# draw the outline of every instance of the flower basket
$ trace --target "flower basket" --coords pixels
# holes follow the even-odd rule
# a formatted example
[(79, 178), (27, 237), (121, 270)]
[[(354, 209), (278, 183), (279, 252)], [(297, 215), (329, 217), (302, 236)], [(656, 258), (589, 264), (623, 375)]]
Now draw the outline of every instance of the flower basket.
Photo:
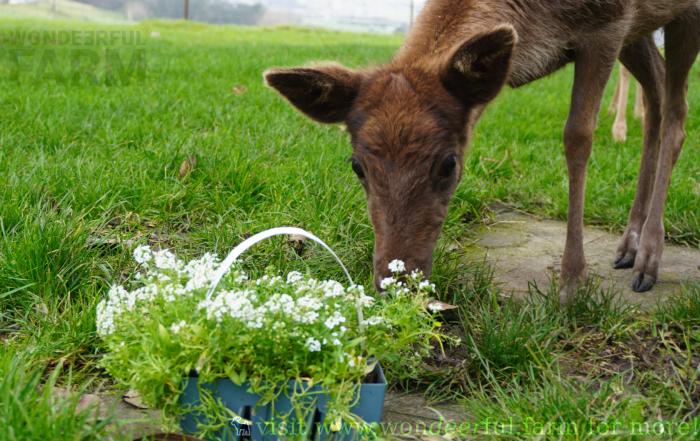
[[(381, 420), (386, 384), (384, 370), (409, 376), (432, 350), (432, 342), (443, 338), (429, 304), (429, 295), (435, 288), (418, 273), (383, 280), (384, 296), (368, 297), (361, 286), (355, 285), (345, 267), (329, 246), (312, 234), (296, 228), (277, 228), (260, 233), (242, 242), (221, 263), (210, 254), (186, 264), (167, 250), (155, 251), (139, 246), (133, 253), (142, 270), (135, 276), (136, 289), (130, 291), (115, 285), (97, 309), (97, 328), (107, 349), (101, 363), (119, 384), (137, 391), (148, 406), (162, 409), (166, 424), (179, 424), (183, 431), (209, 440), (343, 440), (376, 438), (376, 424)], [(321, 281), (294, 271), (282, 278), (271, 268), (263, 278), (251, 279), (236, 264), (239, 257), (258, 242), (277, 235), (301, 235), (321, 245), (336, 259), (349, 281), (349, 287), (332, 280)], [(403, 271), (403, 264), (397, 261), (390, 266), (396, 275)]]
[[(347, 427), (334, 427), (325, 420), (328, 404), (330, 398), (319, 385), (308, 387), (295, 380), (290, 380), (284, 391), (272, 402), (262, 405), (263, 398), (258, 394), (250, 393), (250, 384), (237, 385), (227, 378), (211, 383), (200, 385), (197, 377), (189, 376), (184, 391), (180, 398), (180, 404), (184, 407), (196, 407), (200, 405), (200, 387), (207, 389), (213, 399), (219, 401), (239, 417), (231, 420), (231, 424), (212, 436), (211, 439), (236, 441), (242, 439), (250, 439), (254, 441), (275, 441), (283, 435), (292, 439), (322, 441), (326, 439), (328, 434), (335, 434), (333, 439), (339, 441), (357, 438), (358, 434)], [(376, 362), (374, 368), (360, 387), (356, 402), (349, 411), (367, 424), (379, 423), (382, 416), (387, 383), (380, 365)], [(291, 228), (279, 228), (266, 231), (253, 236), (242, 243), (231, 252), (221, 266), (212, 283), (208, 297), (213, 293), (221, 279), (239, 257), (254, 245), (276, 235), (290, 235), (301, 236), (314, 241), (331, 253), (343, 270), (351, 285), (353, 281), (343, 263), (330, 247), (314, 235), (303, 230)], [(183, 416), (180, 424), (187, 434), (197, 434), (199, 425), (207, 423), (207, 415), (194, 411)], [(294, 414), (293, 397), (303, 390), (303, 411), (304, 425)], [(362, 323), (363, 319), (362, 308), (357, 307), (358, 323)]]
[[(296, 439), (323, 441), (334, 436), (333, 440), (340, 441), (350, 440), (361, 437), (356, 431), (344, 425), (334, 432), (331, 422), (325, 420), (329, 397), (320, 386), (313, 386), (315, 401), (310, 405), (314, 408), (308, 413), (310, 421), (302, 426), (293, 420), (282, 421), (274, 414), (287, 414), (292, 411), (292, 404), (289, 397), (297, 387), (297, 382), (293, 380), (287, 385), (288, 393), (280, 396), (276, 401), (260, 406), (261, 395), (249, 392), (250, 384), (237, 385), (226, 378), (203, 386), (213, 392), (213, 396), (243, 418), (237, 421), (232, 420), (230, 425), (216, 433), (212, 439), (231, 441), (246, 439), (254, 441), (277, 441), (281, 432)], [(369, 424), (379, 423), (382, 417), (387, 383), (380, 365), (376, 364), (374, 369), (360, 388), (357, 400), (349, 411)], [(190, 377), (187, 381), (184, 393), (180, 396), (180, 404), (184, 406), (200, 406), (199, 386), (197, 377)], [(206, 423), (206, 416), (198, 412), (192, 412), (181, 418), (181, 427), (186, 434), (194, 434), (198, 432), (198, 426), (202, 423)], [(298, 428), (302, 428), (305, 433), (295, 433)]]

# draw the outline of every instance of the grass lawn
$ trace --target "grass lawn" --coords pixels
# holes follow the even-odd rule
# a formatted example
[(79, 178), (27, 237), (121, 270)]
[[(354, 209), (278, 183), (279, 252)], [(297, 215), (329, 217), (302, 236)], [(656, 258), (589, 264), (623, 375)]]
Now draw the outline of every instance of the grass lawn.
[(18, 19), (52, 19), (75, 20), (117, 24), (125, 21), (122, 15), (117, 13), (98, 8), (87, 4), (72, 0), (37, 0), (30, 3), (6, 5), (0, 5), (0, 17)]
[[(39, 375), (54, 375), (49, 383), (85, 385), (105, 381), (97, 365), (101, 350), (94, 329), (94, 307), (111, 283), (125, 283), (132, 272), (131, 252), (138, 243), (171, 248), (186, 258), (214, 250), (222, 255), (248, 235), (270, 227), (290, 224), (310, 230), (328, 242), (345, 261), (356, 280), (371, 286), (372, 227), (368, 221), (363, 193), (347, 161), (351, 149), (341, 128), (312, 124), (262, 85), (262, 73), (267, 67), (300, 65), (316, 60), (337, 60), (351, 66), (373, 65), (388, 60), (402, 39), (303, 29), (249, 29), (174, 22), (147, 22), (131, 28), (20, 19), (1, 19), (0, 34), (0, 280), (0, 439), (39, 439), (52, 428), (64, 427), (65, 439), (100, 437), (104, 428), (72, 419), (33, 387)], [(620, 306), (612, 294), (590, 287), (594, 300), (581, 299), (565, 312), (553, 307), (551, 293), (534, 290), (528, 303), (504, 302), (490, 283), (489, 269), (462, 260), (452, 247), (472, 224), (489, 217), (488, 204), (499, 200), (540, 215), (563, 219), (566, 214), (566, 176), (561, 134), (568, 108), (572, 72), (569, 68), (533, 85), (504, 92), (485, 114), (476, 131), (463, 181), (457, 192), (438, 249), (434, 278), (446, 299), (462, 307), (449, 327), (463, 339), (448, 361), (436, 359), (420, 381), (399, 381), (403, 387), (420, 388), (437, 397), (459, 398), (475, 420), (513, 418), (522, 429), (532, 417), (544, 423), (602, 421), (631, 423), (662, 420), (670, 423), (699, 422), (700, 289), (689, 287), (673, 308), (643, 315)], [(602, 113), (589, 172), (586, 221), (620, 233), (634, 194), (642, 140), (639, 122), (631, 123), (627, 144), (614, 144), (610, 136), (611, 118)], [(700, 103), (700, 68), (692, 73), (687, 143), (675, 172), (667, 209), (666, 228), (669, 240), (696, 247), (700, 245), (700, 123), (691, 103)], [(248, 261), (253, 271), (272, 264), (283, 270), (305, 268), (316, 276), (342, 279), (335, 263), (311, 246), (301, 259), (282, 239), (255, 248)], [(18, 30), (79, 31), (72, 43), (99, 29), (139, 33), (137, 41), (118, 39), (105, 45), (58, 45), (48, 41), (21, 44), (11, 38)], [(593, 430), (576, 437), (562, 439), (599, 439)], [(76, 59), (92, 61), (74, 68)], [(644, 439), (620, 434), (619, 439)], [(656, 439), (671, 439), (668, 431)]]

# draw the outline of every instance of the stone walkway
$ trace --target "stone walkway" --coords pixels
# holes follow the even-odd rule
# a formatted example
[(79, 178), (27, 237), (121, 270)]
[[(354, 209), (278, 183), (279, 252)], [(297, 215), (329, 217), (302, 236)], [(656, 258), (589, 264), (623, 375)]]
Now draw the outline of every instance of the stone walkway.
[[(528, 283), (535, 282), (542, 289), (547, 289), (552, 278), (557, 278), (566, 235), (566, 224), (558, 221), (544, 220), (501, 206), (495, 206), (496, 217), (493, 223), (470, 232), (467, 246), (481, 259), (484, 255), (494, 269), (496, 281), (507, 294), (522, 295), (528, 292)], [(589, 267), (589, 273), (601, 277), (603, 286), (619, 289), (624, 300), (643, 309), (652, 308), (678, 290), (682, 284), (690, 282), (700, 283), (700, 250), (667, 244), (663, 256), (658, 284), (650, 292), (639, 294), (631, 291), (632, 270), (613, 270), (612, 265), (620, 237), (595, 228), (585, 228), (585, 250)]]
[[(428, 405), (421, 394), (408, 394), (388, 393), (385, 400), (384, 421), (396, 436), (401, 439), (436, 440), (441, 437), (427, 436), (424, 431), (429, 430), (438, 431), (438, 427), (445, 427), (441, 422), (449, 422), (460, 423), (467, 420), (463, 410), (458, 404), (450, 404)], [(159, 414), (157, 411), (139, 408), (124, 401), (120, 395), (111, 392), (89, 396), (93, 404), (99, 404), (103, 415), (107, 415), (111, 409), (114, 419), (120, 422), (120, 434), (126, 434), (128, 438), (137, 439), (162, 433), (158, 423)]]

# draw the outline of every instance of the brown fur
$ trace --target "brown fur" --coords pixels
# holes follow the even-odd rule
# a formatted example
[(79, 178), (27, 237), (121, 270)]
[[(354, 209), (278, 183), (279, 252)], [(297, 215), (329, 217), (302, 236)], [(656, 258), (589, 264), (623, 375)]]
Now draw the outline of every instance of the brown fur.
[[(516, 87), (551, 73), (571, 61), (576, 63), (571, 111), (563, 134), (570, 180), (567, 241), (562, 262), (563, 302), (587, 272), (583, 250), (583, 208), (586, 168), (603, 91), (618, 56), (645, 88), (645, 145), (638, 192), (616, 263), (620, 267), (635, 266), (634, 288), (639, 291), (649, 289), (656, 280), (663, 241), (663, 210), (671, 169), (679, 154), (687, 108), (683, 105), (688, 71), (700, 47), (700, 0), (430, 0), (404, 44), (390, 63), (380, 68), (355, 72), (334, 64), (305, 69), (277, 69), (266, 72), (266, 81), (309, 117), (325, 123), (346, 122), (352, 140), (353, 166), (367, 194), (370, 216), (375, 229), (375, 275), (377, 282), (387, 273), (387, 263), (396, 257), (405, 261), (409, 271), (418, 268), (429, 274), (432, 263), (432, 252), (447, 212), (448, 203), (461, 176), (465, 148), (473, 127), (485, 107), (506, 83)], [(664, 85), (665, 69), (649, 35), (660, 26), (666, 26), (669, 73)]]

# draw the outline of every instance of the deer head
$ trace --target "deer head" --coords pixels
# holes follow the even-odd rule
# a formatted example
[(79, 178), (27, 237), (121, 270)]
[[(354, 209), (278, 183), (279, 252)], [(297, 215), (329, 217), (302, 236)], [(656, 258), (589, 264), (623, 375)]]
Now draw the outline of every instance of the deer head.
[(477, 35), (458, 45), (444, 55), (400, 65), (390, 64), (382, 68), (355, 71), (333, 63), (310, 68), (272, 69), (265, 73), (266, 82), (299, 110), (314, 120), (324, 123), (346, 123), (353, 148), (351, 167), (366, 192), (370, 217), (375, 233), (374, 267), (376, 284), (388, 274), (387, 264), (394, 259), (404, 260), (408, 272), (418, 268), (429, 276), (431, 272), (433, 251), (447, 213), (449, 202), (461, 178), (464, 154), (475, 115), (496, 96), (508, 77), (512, 52), (516, 37), (512, 27), (505, 26)]

